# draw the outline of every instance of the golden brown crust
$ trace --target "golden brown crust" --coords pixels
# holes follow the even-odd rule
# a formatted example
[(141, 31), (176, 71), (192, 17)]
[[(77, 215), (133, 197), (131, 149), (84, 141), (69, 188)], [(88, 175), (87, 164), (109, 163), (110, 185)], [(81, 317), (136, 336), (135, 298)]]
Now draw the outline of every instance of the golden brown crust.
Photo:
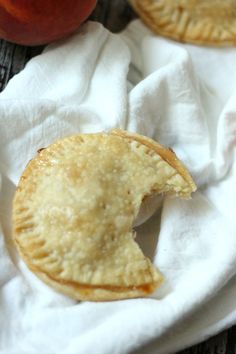
[[(192, 188), (192, 192), (196, 191), (197, 188), (189, 172), (182, 162), (178, 159), (175, 153), (171, 148), (167, 148), (163, 146), (157, 142), (145, 136), (135, 133), (129, 133), (126, 131), (119, 129), (115, 129), (111, 131), (111, 134), (117, 135), (121, 136), (130, 140), (135, 140), (140, 143), (146, 146), (151, 150), (155, 151), (159, 156), (171, 166), (182, 176), (187, 183)], [(190, 195), (186, 195), (187, 199)]]
[(132, 226), (144, 197), (153, 193), (161, 193), (172, 194), (183, 197), (189, 197), (196, 187), (186, 169), (177, 158), (173, 152), (145, 137), (118, 130), (109, 133), (83, 134), (69, 137), (59, 140), (45, 149), (39, 151), (38, 155), (29, 162), (21, 178), (14, 198), (13, 211), (14, 238), (20, 254), (30, 269), (41, 279), (55, 289), (76, 299), (99, 301), (138, 297), (150, 294), (161, 284), (163, 277), (144, 255), (135, 241)]
[(156, 33), (178, 41), (187, 42), (200, 45), (219, 46), (236, 46), (236, 2), (233, 0), (217, 0), (213, 2), (209, 0), (129, 0), (129, 2), (145, 23)]
[(144, 297), (151, 293), (162, 284), (163, 278), (160, 273), (158, 279), (155, 283), (131, 287), (125, 287), (103, 286), (105, 285), (98, 286), (94, 286), (87, 284), (79, 284), (71, 282), (65, 282), (57, 279), (53, 279), (50, 275), (37, 270), (31, 269), (36, 275), (48, 285), (55, 289), (55, 290), (76, 300), (102, 301), (106, 301), (119, 300), (133, 298)]

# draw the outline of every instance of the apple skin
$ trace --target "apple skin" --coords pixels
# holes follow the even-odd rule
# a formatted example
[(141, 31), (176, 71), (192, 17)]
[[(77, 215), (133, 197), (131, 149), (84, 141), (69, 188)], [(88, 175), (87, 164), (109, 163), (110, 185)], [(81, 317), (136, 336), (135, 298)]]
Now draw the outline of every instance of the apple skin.
[(78, 28), (87, 18), (95, 7), (97, 0), (0, 0), (0, 38), (16, 43), (24, 45), (42, 45), (67, 36)]

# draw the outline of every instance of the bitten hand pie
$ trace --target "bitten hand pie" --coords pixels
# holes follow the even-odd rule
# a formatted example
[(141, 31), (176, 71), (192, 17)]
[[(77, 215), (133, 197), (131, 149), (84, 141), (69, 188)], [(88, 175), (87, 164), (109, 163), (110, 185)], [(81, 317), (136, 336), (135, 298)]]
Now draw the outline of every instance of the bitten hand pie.
[(115, 130), (109, 133), (82, 134), (64, 138), (41, 150), (37, 156), (29, 162), (20, 180), (13, 203), (13, 213), (14, 239), (20, 254), (29, 268), (43, 281), (58, 291), (80, 300), (92, 300), (97, 301), (141, 297), (151, 293), (162, 283), (162, 276), (143, 253), (135, 241), (132, 226), (144, 198), (154, 193), (161, 193), (188, 198), (196, 188), (191, 176), (172, 150), (167, 149), (150, 139), (143, 136), (119, 130)]
[(203, 45), (222, 46), (236, 46), (236, 4), (235, 0), (175, 0), (129, 0), (129, 2), (142, 19), (152, 30), (158, 34), (180, 41)]

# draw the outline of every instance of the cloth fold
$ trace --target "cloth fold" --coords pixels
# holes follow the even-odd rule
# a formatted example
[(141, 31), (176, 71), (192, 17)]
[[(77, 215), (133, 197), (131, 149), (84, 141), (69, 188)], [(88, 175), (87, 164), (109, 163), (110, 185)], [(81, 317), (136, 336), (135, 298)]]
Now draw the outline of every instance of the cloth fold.
[[(235, 180), (236, 170), (235, 155), (236, 133), (236, 75), (233, 69), (236, 57), (236, 49), (204, 48), (180, 44), (154, 35), (137, 19), (120, 34), (112, 34), (97, 22), (88, 22), (74, 35), (67, 39), (48, 46), (42, 54), (30, 60), (23, 71), (13, 77), (0, 96), (0, 171), (1, 179), (0, 202), (0, 266), (0, 316), (2, 325), (0, 332), (0, 354), (24, 353), (37, 354), (82, 354), (93, 353), (102, 354), (135, 352), (164, 354), (171, 353), (198, 342), (236, 323), (236, 261)], [(81, 132), (107, 131), (114, 126), (147, 135), (172, 148), (188, 167), (198, 186), (198, 190), (190, 201), (165, 198), (162, 207), (145, 224), (137, 227), (138, 241), (145, 252), (165, 276), (165, 283), (150, 298), (98, 303), (86, 302), (78, 303), (53, 291), (35, 277), (18, 257), (11, 239), (11, 203), (18, 180), (28, 160), (34, 156), (38, 149), (46, 146), (60, 137)]]

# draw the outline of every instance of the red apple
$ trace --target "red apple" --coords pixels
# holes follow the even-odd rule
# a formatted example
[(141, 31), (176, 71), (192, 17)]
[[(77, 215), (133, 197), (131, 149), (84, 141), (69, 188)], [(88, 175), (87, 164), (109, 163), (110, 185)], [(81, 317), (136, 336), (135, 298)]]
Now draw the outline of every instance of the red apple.
[(27, 45), (35, 45), (44, 44), (66, 36), (71, 33), (90, 15), (96, 4), (96, 0), (0, 0), (0, 38), (2, 38), (15, 43)]

